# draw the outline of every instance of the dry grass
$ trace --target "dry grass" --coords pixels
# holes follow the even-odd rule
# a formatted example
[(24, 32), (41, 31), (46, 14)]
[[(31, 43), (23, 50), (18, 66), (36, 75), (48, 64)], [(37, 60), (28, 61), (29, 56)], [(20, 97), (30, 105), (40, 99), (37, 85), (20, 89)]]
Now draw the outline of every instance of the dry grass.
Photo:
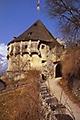
[[(79, 80), (80, 82), (80, 46), (78, 47), (74, 47), (73, 49), (69, 49), (68, 47), (67, 52), (68, 53), (64, 55), (63, 62), (62, 61), (63, 68), (63, 72), (62, 70), (63, 74), (63, 80), (64, 78), (63, 82), (62, 80), (64, 88), (66, 88), (67, 93), (69, 94), (70, 92), (70, 96), (75, 100), (73, 101), (79, 101), (80, 103), (80, 98), (78, 97), (80, 97), (79, 93), (79, 89), (78, 91), (80, 84)], [(73, 90), (75, 94), (76, 91), (76, 95), (73, 94)]]
[(25, 77), (26, 85), (24, 86), (20, 86), (19, 88), (19, 86), (15, 89), (8, 92), (7, 92), (0, 94), (0, 120), (39, 120), (39, 102), (40, 104), (39, 99), (39, 87), (38, 80), (40, 79), (39, 72), (34, 70), (35, 71), (28, 71), (27, 75)]
[(59, 83), (59, 84), (63, 89), (64, 91), (68, 96), (71, 100), (72, 101), (78, 105), (80, 108), (80, 100), (78, 100), (78, 98), (74, 95), (72, 91), (68, 85), (68, 84), (67, 80), (62, 79)]
[(75, 77), (79, 79), (80, 79), (80, 47), (78, 48), (75, 47), (74, 49), (67, 50), (67, 54), (65, 54), (63, 61), (63, 74), (64, 78), (68, 79), (69, 80), (70, 79), (71, 81), (71, 77)]

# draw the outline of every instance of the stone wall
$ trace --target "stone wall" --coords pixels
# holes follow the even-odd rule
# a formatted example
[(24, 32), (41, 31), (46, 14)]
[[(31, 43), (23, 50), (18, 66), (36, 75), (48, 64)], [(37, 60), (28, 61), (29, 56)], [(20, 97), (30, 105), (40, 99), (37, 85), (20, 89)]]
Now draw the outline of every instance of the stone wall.
[(53, 73), (54, 76), (54, 62), (59, 61), (60, 61), (60, 57), (62, 50), (62, 48), (60, 48), (57, 46), (52, 47), (54, 48), (50, 48), (50, 45), (45, 43), (38, 40), (39, 41), (33, 41), (29, 40), (29, 41), (20, 42), (16, 42), (12, 43), (9, 45), (8, 46), (8, 52), (7, 56), (8, 60), (8, 70), (6, 71), (25, 71), (31, 69), (35, 69), (40, 70), (44, 73), (46, 74), (44, 75), (48, 75)]

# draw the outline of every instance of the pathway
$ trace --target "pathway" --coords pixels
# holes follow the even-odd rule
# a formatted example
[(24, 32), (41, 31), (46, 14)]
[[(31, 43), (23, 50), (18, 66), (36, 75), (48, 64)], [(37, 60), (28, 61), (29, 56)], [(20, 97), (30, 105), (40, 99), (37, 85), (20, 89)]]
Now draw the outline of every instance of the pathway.
[[(42, 105), (41, 109), (42, 113), (41, 111), (42, 114), (43, 112), (42, 117), (45, 117), (44, 118), (44, 120), (73, 120), (75, 119), (71, 119), (73, 118), (71, 114), (69, 114), (69, 111), (67, 114), (67, 110), (65, 106), (59, 102), (57, 98), (53, 95), (50, 93), (50, 91), (45, 83), (46, 82), (41, 81), (40, 84), (40, 98)], [(41, 119), (42, 120), (43, 118), (41, 118)]]
[(58, 98), (56, 99), (60, 100), (60, 102), (66, 106), (71, 112), (71, 114), (72, 112), (75, 117), (75, 120), (80, 120), (80, 107), (72, 101), (69, 99), (69, 98), (64, 92), (61, 87), (60, 85), (59, 87), (58, 81), (59, 83), (60, 79), (49, 79), (46, 83), (48, 86), (52, 94), (53, 94)]

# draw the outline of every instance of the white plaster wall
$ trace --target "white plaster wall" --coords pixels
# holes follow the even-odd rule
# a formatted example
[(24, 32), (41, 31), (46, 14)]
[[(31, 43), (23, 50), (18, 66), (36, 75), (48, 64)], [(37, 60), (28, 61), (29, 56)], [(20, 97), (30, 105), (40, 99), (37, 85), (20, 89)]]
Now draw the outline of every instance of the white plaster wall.
[[(9, 71), (13, 69), (14, 70), (17, 66), (18, 63), (16, 62), (22, 62), (18, 64), (20, 64), (24, 66), (25, 65), (24, 69), (26, 69), (24, 70), (28, 69), (32, 67), (33, 68), (42, 69), (43, 64), (44, 64), (46, 63), (42, 63), (42, 59), (43, 60), (47, 61), (50, 60), (54, 62), (59, 60), (59, 61), (61, 60), (57, 58), (56, 53), (56, 47), (54, 47), (54, 48), (50, 50), (48, 45), (44, 44), (43, 44), (41, 42), (40, 47), (38, 51), (38, 45), (40, 41), (34, 41), (28, 40), (30, 41), (24, 41), (26, 42), (20, 41), (22, 42), (17, 42), (13, 43), (8, 46), (10, 48), (8, 53), (9, 55), (8, 65), (8, 69)], [(16, 55), (16, 48), (17, 46), (21, 46), (19, 47), (20, 49), (20, 54), (18, 55)], [(32, 52), (37, 52), (38, 54), (41, 53), (41, 58), (36, 54), (35, 54), (31, 56), (30, 57), (31, 53)], [(13, 47), (13, 54), (11, 57), (10, 53), (12, 49), (12, 45)], [(25, 48), (25, 45), (27, 45), (27, 48)], [(42, 47), (44, 45), (43, 49)], [(23, 53), (25, 54), (22, 54)]]
[(41, 69), (42, 65), (41, 60), (38, 55), (33, 55), (31, 58), (31, 62), (30, 60), (31, 64), (31, 67), (37, 69)]
[[(40, 47), (40, 52), (43, 60), (47, 60), (48, 56), (49, 48), (50, 47), (44, 44), (41, 44)], [(44, 48), (41, 47), (44, 46)]]

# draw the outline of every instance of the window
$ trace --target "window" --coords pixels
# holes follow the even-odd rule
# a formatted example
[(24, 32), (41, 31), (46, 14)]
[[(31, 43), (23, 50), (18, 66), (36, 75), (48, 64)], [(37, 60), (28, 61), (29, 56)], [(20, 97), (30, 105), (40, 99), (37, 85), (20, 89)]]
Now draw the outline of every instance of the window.
[(9, 52), (9, 47), (7, 49)]
[(29, 38), (32, 34), (32, 32), (29, 32), (28, 35)]
[(47, 60), (42, 60), (42, 63), (45, 63), (46, 61)]
[(25, 45), (25, 48), (27, 48), (27, 45)]
[(7, 55), (7, 59), (9, 59), (9, 55)]
[(42, 75), (42, 79), (45, 80), (46, 80), (46, 76), (43, 74)]
[(48, 49), (51, 50), (51, 47)]
[(37, 23), (35, 23), (34, 26), (37, 26)]
[(42, 49), (44, 49), (44, 47), (46, 46), (42, 45)]

